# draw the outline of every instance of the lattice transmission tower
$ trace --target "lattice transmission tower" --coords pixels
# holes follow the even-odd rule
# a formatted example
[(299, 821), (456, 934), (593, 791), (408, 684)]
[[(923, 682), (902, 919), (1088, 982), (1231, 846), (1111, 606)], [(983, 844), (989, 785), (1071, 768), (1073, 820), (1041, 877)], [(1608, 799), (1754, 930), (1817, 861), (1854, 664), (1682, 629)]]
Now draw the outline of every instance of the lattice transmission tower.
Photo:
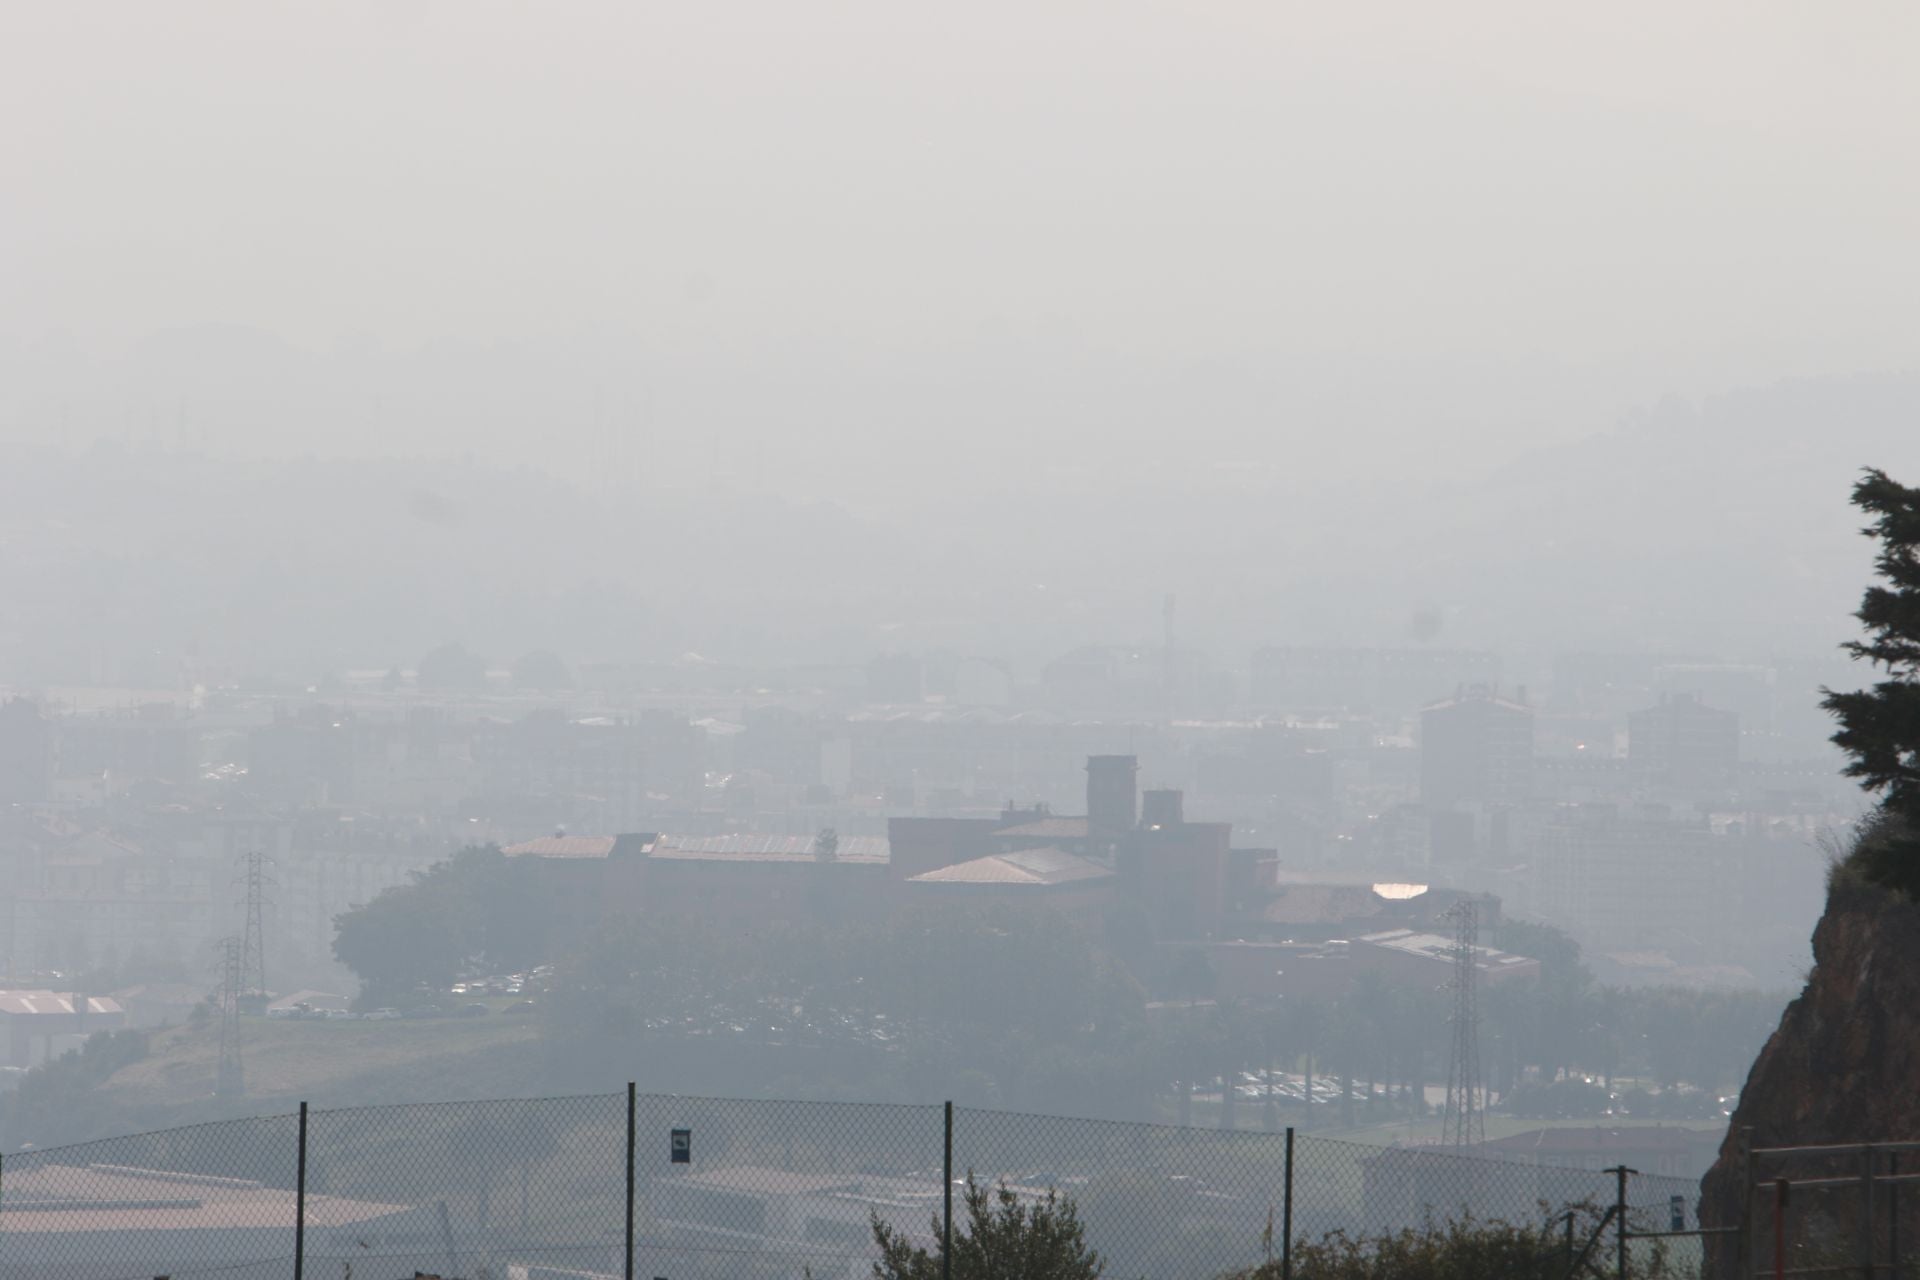
[(245, 1091), (241, 1043), (241, 994), (245, 981), (244, 942), (243, 938), (230, 936), (217, 943), (220, 954), (221, 982), (217, 992), (219, 1027), (219, 1047), (215, 1094), (222, 1097), (241, 1097)]
[(1465, 898), (1445, 914), (1454, 923), (1453, 970), (1450, 987), (1453, 996), (1450, 1023), (1452, 1037), (1442, 1137), (1444, 1145), (1463, 1147), (1484, 1141), (1484, 1094), (1482, 1089), (1479, 1044), (1479, 1015), (1476, 984), (1478, 931), (1477, 904)]
[(242, 941), (242, 995), (264, 1003), (268, 996), (265, 966), (265, 909), (268, 904), (266, 890), (273, 882), (267, 870), (271, 860), (262, 852), (254, 851), (243, 855), (243, 869), (245, 920)]

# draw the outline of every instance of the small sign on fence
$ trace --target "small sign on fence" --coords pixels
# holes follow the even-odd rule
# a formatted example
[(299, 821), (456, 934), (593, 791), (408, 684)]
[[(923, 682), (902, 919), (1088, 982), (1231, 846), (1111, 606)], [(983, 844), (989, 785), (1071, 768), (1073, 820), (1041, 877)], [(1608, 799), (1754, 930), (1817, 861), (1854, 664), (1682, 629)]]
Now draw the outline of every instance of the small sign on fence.
[(672, 1164), (690, 1164), (691, 1152), (691, 1129), (677, 1128), (671, 1131), (671, 1152), (670, 1159)]

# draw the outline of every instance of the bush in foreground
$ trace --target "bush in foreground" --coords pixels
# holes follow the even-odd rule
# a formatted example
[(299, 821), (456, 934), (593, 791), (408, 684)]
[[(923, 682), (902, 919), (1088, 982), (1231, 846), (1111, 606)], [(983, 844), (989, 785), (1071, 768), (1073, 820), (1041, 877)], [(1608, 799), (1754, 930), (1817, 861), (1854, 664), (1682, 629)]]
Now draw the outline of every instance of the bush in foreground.
[[(1566, 1280), (1573, 1260), (1568, 1250), (1585, 1248), (1603, 1217), (1592, 1205), (1571, 1207), (1575, 1220), (1571, 1245), (1565, 1231), (1565, 1212), (1538, 1226), (1465, 1218), (1370, 1236), (1334, 1231), (1315, 1242), (1297, 1241), (1292, 1251), (1293, 1280)], [(1107, 1260), (1088, 1247), (1074, 1199), (1050, 1190), (1043, 1198), (1023, 1197), (1004, 1185), (982, 1186), (969, 1175), (965, 1188), (965, 1219), (955, 1223), (953, 1280), (1103, 1280)], [(872, 1265), (873, 1280), (941, 1280), (940, 1255), (914, 1243), (875, 1215), (870, 1219), (873, 1239), (883, 1257)], [(1681, 1280), (1689, 1273), (1672, 1265), (1661, 1240), (1635, 1251), (1627, 1274), (1631, 1280)], [(1582, 1273), (1593, 1276), (1614, 1275), (1614, 1236), (1610, 1226), (1595, 1239)], [(1263, 1239), (1270, 1259), (1259, 1266), (1219, 1276), (1217, 1280), (1282, 1280), (1282, 1263), (1272, 1255), (1272, 1228)], [(1181, 1280), (1182, 1271), (1139, 1280)], [(941, 1228), (936, 1216), (930, 1233), (937, 1242)]]
[[(955, 1222), (952, 1280), (1100, 1280), (1104, 1266), (1101, 1256), (1087, 1247), (1074, 1200), (1050, 1190), (1042, 1199), (1025, 1201), (1004, 1184), (991, 1188), (978, 1184), (970, 1173), (964, 1190), (965, 1223)], [(873, 1237), (883, 1259), (872, 1267), (876, 1280), (940, 1280), (942, 1272), (939, 1256), (917, 1246), (875, 1215), (871, 1221)], [(937, 1240), (942, 1227), (936, 1215), (931, 1231)]]
[[(1553, 1227), (1517, 1226), (1497, 1220), (1477, 1220), (1470, 1218), (1369, 1237), (1333, 1232), (1316, 1242), (1295, 1243), (1291, 1269), (1295, 1280), (1563, 1280), (1569, 1268), (1565, 1237)], [(1632, 1280), (1680, 1280), (1681, 1272), (1671, 1266), (1665, 1252), (1657, 1246), (1632, 1259)], [(1612, 1274), (1612, 1235), (1610, 1229), (1589, 1260), (1588, 1274)], [(1234, 1273), (1220, 1280), (1281, 1280), (1281, 1264), (1276, 1260), (1253, 1269)], [(1577, 1230), (1575, 1249), (1585, 1242), (1595, 1220), (1590, 1215)]]

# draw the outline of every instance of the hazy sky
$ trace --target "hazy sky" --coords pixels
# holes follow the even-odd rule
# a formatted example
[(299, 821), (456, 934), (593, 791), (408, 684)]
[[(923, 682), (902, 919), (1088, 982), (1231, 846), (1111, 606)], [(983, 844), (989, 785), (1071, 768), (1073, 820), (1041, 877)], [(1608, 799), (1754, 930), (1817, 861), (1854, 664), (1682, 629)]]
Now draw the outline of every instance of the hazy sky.
[(1632, 406), (1805, 374), (1910, 368), (1920, 331), (1919, 10), (1906, 3), (1359, 4), (883, 3), (68, 5), (6, 0), (0, 39), (0, 439), (197, 432), (210, 446), (272, 451), (445, 451), (687, 479), (718, 471), (807, 493), (905, 476), (932, 488), (1099, 455), (1149, 470), (1168, 454), (1291, 470), (1449, 457), (1477, 462), (1606, 427)]

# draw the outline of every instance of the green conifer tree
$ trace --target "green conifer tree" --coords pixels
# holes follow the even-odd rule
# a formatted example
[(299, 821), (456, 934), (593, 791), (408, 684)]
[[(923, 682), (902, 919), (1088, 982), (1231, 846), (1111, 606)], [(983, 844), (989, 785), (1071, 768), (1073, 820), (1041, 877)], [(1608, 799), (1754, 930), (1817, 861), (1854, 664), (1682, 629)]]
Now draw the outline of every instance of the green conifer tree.
[(1867, 689), (1839, 693), (1823, 688), (1823, 705), (1840, 723), (1832, 740), (1851, 757), (1845, 772), (1881, 798), (1879, 818), (1859, 840), (1851, 863), (1870, 880), (1920, 899), (1920, 777), (1920, 490), (1898, 484), (1878, 469), (1868, 469), (1854, 487), (1852, 502), (1873, 519), (1861, 532), (1880, 543), (1874, 566), (1881, 581), (1868, 587), (1856, 616), (1864, 627), (1865, 637), (1846, 645), (1847, 652), (1881, 670), (1884, 677)]

